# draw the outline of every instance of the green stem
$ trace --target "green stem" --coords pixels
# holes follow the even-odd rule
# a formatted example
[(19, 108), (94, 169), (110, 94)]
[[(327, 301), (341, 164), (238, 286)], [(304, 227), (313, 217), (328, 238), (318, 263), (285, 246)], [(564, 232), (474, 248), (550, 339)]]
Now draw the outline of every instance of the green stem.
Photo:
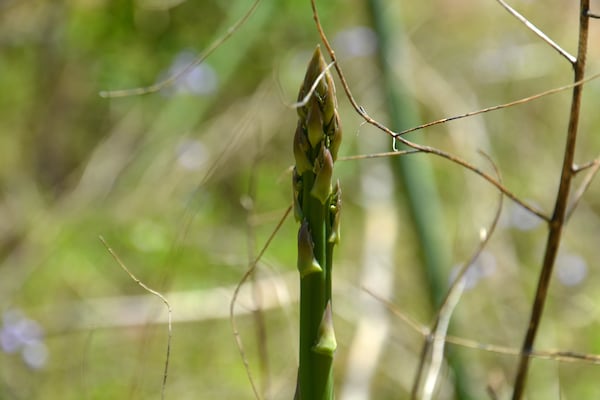
[[(307, 172), (302, 175), (302, 178), (304, 185), (302, 197), (303, 197), (303, 207), (304, 215), (308, 222), (310, 231), (314, 246), (314, 256), (318, 263), (323, 267), (326, 265), (326, 230), (325, 207), (317, 198), (311, 196), (310, 192), (314, 182), (315, 176), (313, 172)], [(318, 318), (320, 322), (321, 317), (319, 314)], [(325, 302), (323, 302), (323, 307), (325, 306)]]
[[(429, 285), (429, 291), (432, 303), (436, 308), (440, 305), (447, 287), (445, 270), (450, 263), (450, 245), (443, 235), (443, 216), (432, 168), (426, 159), (413, 157), (394, 157), (392, 160), (394, 171), (403, 184), (413, 225), (416, 232), (424, 265), (425, 277)], [(396, 78), (390, 64), (391, 59), (406, 59), (402, 57), (397, 57), (397, 52), (402, 50), (400, 45), (403, 41), (400, 23), (396, 20), (391, 22), (381, 0), (368, 0), (374, 28), (379, 40), (378, 54), (390, 120), (390, 128), (397, 131), (417, 125), (417, 117), (409, 93), (402, 89), (402, 84)], [(454, 372), (457, 395), (459, 399), (473, 399), (472, 391), (467, 382), (465, 368), (457, 353), (448, 353), (448, 359)], [(421, 372), (414, 383), (418, 386)], [(391, 37), (396, 41), (392, 46)]]
[[(325, 271), (325, 304), (332, 301), (332, 263), (334, 243), (327, 242), (326, 245)], [(326, 238), (330, 237), (329, 236), (330, 228), (328, 226)]]
[(300, 399), (333, 399), (333, 386), (330, 382), (332, 358), (313, 351), (313, 347), (317, 342), (320, 325), (327, 300), (326, 293), (331, 293), (331, 289), (326, 288), (326, 283), (331, 281), (327, 279), (326, 234), (326, 220), (325, 206), (317, 199), (310, 194), (310, 189), (313, 185), (315, 177), (314, 172), (310, 171), (303, 174), (302, 179), (304, 184), (302, 198), (304, 215), (307, 221), (313, 242), (315, 259), (322, 267), (324, 271), (309, 274), (302, 278), (300, 284), (300, 364), (299, 375)]

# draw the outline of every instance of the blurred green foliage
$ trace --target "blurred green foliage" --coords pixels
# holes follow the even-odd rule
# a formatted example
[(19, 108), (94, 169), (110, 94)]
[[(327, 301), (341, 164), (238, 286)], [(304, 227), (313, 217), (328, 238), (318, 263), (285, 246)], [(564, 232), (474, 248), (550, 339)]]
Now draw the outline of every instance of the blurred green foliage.
[[(227, 316), (233, 288), (269, 236), (291, 200), (289, 168), (293, 163), (291, 143), (297, 117), (291, 108), (310, 53), (318, 41), (308, 1), (262, 1), (250, 20), (201, 65), (171, 87), (149, 95), (110, 99), (100, 98), (99, 91), (147, 86), (179, 70), (221, 36), (250, 8), (251, 1), (84, 0), (74, 1), (0, 1), (0, 314), (0, 399), (160, 399), (167, 335), (166, 324), (150, 322), (164, 310), (160, 301), (144, 292), (114, 261), (98, 239), (101, 234), (140, 280), (167, 296), (190, 292), (198, 300), (174, 305), (173, 344), (166, 398), (253, 398)], [(417, 103), (423, 122), (513, 100), (570, 82), (570, 66), (493, 2), (443, 0), (417, 3), (385, 2), (389, 17), (401, 19), (407, 39), (403, 58), (389, 61)], [(502, 172), (505, 185), (550, 213), (560, 165), (569, 98), (566, 92), (515, 108), (434, 127), (413, 136), (417, 141), (448, 150), (489, 169), (476, 150), (489, 152)], [(545, 228), (507, 201), (501, 225), (488, 249), (493, 265), (464, 294), (454, 316), (454, 335), (516, 348), (521, 344), (545, 238)], [(556, 267), (568, 278), (554, 280), (538, 347), (600, 353), (597, 329), (600, 318), (596, 265), (600, 207), (598, 186), (593, 184), (566, 229), (562, 253), (577, 256)], [(250, 364), (259, 386), (269, 383), (271, 399), (292, 398), (296, 376), (297, 326), (295, 267), (295, 223), (286, 221), (259, 265), (257, 279), (286, 283), (280, 306), (265, 311), (266, 340), (257, 335), (257, 318), (244, 314), (237, 319)], [(344, 189), (343, 243), (337, 254), (335, 292), (338, 345), (336, 380), (341, 385), (359, 310), (364, 217), (372, 207), (363, 194), (365, 171), (372, 161), (340, 161), (337, 170)], [(491, 220), (498, 193), (477, 177), (441, 159), (432, 159), (455, 265), (465, 261), (477, 245), (480, 230)], [(318, 2), (321, 17), (359, 104), (387, 124), (379, 70), (373, 53), (356, 53), (357, 39), (343, 41), (343, 34), (370, 24), (365, 4), (358, 0)], [(402, 199), (396, 204), (400, 225), (394, 261), (394, 305), (426, 324), (433, 314), (414, 237)], [(407, 398), (422, 338), (392, 315), (391, 329), (372, 384), (372, 399)], [(597, 367), (590, 364), (535, 360), (530, 381), (530, 399), (598, 398)], [(575, 3), (517, 1), (515, 6), (569, 51), (574, 52), (577, 19)], [(517, 360), (512, 356), (458, 348), (472, 366), (469, 376), (484, 399), (487, 384), (508, 394)], [(391, 142), (375, 129), (361, 124), (337, 87), (345, 136), (341, 156), (391, 150)], [(597, 156), (600, 145), (599, 83), (593, 81), (585, 90), (578, 161), (582, 164)], [(589, 73), (600, 70), (599, 27), (592, 23)], [(129, 315), (128, 300), (140, 299), (152, 312)], [(451, 373), (446, 370), (438, 398), (452, 398)], [(267, 346), (269, 380), (260, 361), (260, 346)], [(236, 308), (243, 313), (251, 307), (246, 303)], [(576, 281), (570, 271), (583, 271)]]

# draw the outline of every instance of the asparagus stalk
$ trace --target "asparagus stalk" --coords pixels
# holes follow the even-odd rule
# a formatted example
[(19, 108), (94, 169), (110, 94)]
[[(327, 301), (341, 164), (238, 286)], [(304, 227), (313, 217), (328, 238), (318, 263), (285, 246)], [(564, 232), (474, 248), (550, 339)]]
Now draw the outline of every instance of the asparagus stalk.
[(341, 198), (339, 182), (333, 187), (332, 181), (333, 167), (341, 141), (341, 130), (333, 81), (318, 45), (309, 63), (303, 84), (300, 89), (298, 98), (300, 102), (310, 93), (308, 101), (297, 109), (299, 118), (293, 145), (295, 164), (293, 175), (294, 212), (296, 219), (300, 224), (298, 235), (298, 252), (297, 265), (300, 276), (300, 308), (299, 369), (295, 400), (333, 400), (333, 357), (336, 347), (332, 316), (331, 285), (333, 248), (339, 240), (339, 229)]

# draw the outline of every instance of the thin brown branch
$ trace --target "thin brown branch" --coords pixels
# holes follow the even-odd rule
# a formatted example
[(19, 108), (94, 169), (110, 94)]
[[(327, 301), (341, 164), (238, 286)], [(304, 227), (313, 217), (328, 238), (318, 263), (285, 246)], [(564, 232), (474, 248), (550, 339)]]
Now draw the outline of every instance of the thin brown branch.
[[(600, 365), (600, 355), (575, 352), (570, 351), (550, 350), (532, 350), (531, 352), (524, 354), (526, 357), (568, 363), (586, 363), (596, 365)], [(521, 350), (505, 346), (481, 343), (471, 340), (453, 336), (447, 336), (445, 339), (447, 343), (467, 348), (499, 354), (517, 356), (523, 356)]]
[(423, 124), (398, 132), (395, 136), (401, 136), (406, 134), (412, 132), (433, 126), (481, 114), (499, 110), (527, 103), (544, 97), (562, 92), (566, 90), (572, 89), (577, 86), (585, 84), (593, 80), (600, 78), (600, 73), (597, 73), (589, 77), (576, 82), (551, 89), (543, 92), (506, 103), (488, 107), (478, 110), (469, 112), (462, 114), (444, 118)]
[[(572, 214), (575, 210), (584, 194), (588, 189), (592, 182), (594, 178), (600, 169), (600, 159), (592, 160), (590, 167), (585, 169), (589, 171), (584, 178), (582, 183), (578, 190), (575, 193), (574, 198), (572, 202), (567, 211), (566, 217), (566, 221), (570, 220)], [(573, 170), (573, 174), (582, 170), (581, 169), (577, 170), (578, 171)]]
[(436, 148), (415, 143), (405, 139), (381, 123), (369, 116), (365, 109), (357, 103), (353, 96), (340, 65), (336, 58), (335, 53), (328, 40), (321, 25), (316, 7), (315, 0), (311, 0), (311, 4), (313, 12), (313, 18), (322, 41), (326, 48), (334, 65), (339, 78), (347, 97), (355, 111), (368, 123), (384, 132), (394, 139), (411, 148), (422, 152), (432, 154), (444, 158), (473, 172), (485, 179), (512, 200), (533, 214), (546, 221), (551, 220), (546, 214), (534, 207), (526, 203), (490, 175), (482, 171), (465, 160)]
[(230, 305), (230, 322), (233, 334), (249, 380), (253, 390), (256, 399), (260, 400), (261, 398), (250, 369), (248, 360), (246, 356), (244, 348), (235, 318), (235, 306), (241, 288), (254, 272), (258, 263), (268, 248), (290, 213), (292, 209), (292, 204), (286, 210), (256, 258), (251, 262), (248, 268), (235, 288)]
[[(561, 176), (553, 214), (549, 224), (549, 230), (543, 262), (533, 303), (528, 327), (522, 347), (520, 360), (517, 370), (512, 400), (520, 400), (525, 390), (530, 358), (526, 355), (531, 353), (545, 306), (548, 290), (565, 220), (572, 179), (574, 175), (572, 169), (577, 138), (583, 86), (578, 85), (573, 88), (571, 106)], [(588, 11), (589, 7), (589, 0), (580, 0), (580, 7), (579, 31), (577, 60), (574, 66), (574, 82), (581, 81), (584, 77), (586, 60), (589, 25)]]
[(522, 15), (514, 9), (503, 0), (498, 0), (496, 1), (511, 14), (521, 22), (536, 35), (553, 48), (562, 56), (566, 59), (573, 65), (577, 62), (576, 58), (563, 49), (532, 23)]
[(164, 303), (167, 308), (168, 314), (168, 328), (167, 345), (165, 362), (163, 374), (163, 379), (161, 389), (161, 399), (164, 400), (170, 359), (172, 334), (172, 310), (169, 302), (162, 294), (157, 291), (152, 289), (141, 281), (128, 269), (124, 263), (112, 248), (108, 244), (104, 238), (101, 235), (99, 238), (107, 250), (123, 270), (128, 274), (131, 279), (145, 290), (160, 299)]
[(411, 154), (422, 153), (418, 150), (402, 150), (400, 151), (395, 151), (378, 153), (353, 155), (349, 156), (339, 157), (336, 161), (342, 161), (361, 160), (378, 158), (382, 158), (398, 156), (406, 155)]
[(486, 173), (464, 160), (451, 154), (445, 152), (441, 150), (429, 146), (416, 144), (408, 141), (401, 138), (401, 142), (406, 145), (423, 152), (439, 156), (468, 169), (480, 176), (486, 180), (498, 189), (513, 201), (521, 206), (533, 214), (546, 221), (551, 220), (545, 213), (528, 204), (519, 198), (512, 192), (490, 175)]
[(375, 292), (368, 288), (362, 287), (365, 292), (383, 304), (405, 323), (409, 326), (416, 332), (423, 336), (427, 336), (431, 334), (430, 329), (408, 315), (400, 311), (393, 303), (386, 299), (380, 296)]
[(261, 0), (255, 0), (245, 14), (231, 26), (228, 29), (225, 34), (221, 36), (214, 41), (194, 60), (187, 65), (180, 71), (163, 80), (149, 86), (129, 89), (102, 91), (99, 93), (100, 97), (107, 98), (115, 98), (141, 95), (153, 93), (170, 86), (189, 73), (196, 67), (205, 61), (211, 54), (231, 37), (248, 20), (257, 8)]

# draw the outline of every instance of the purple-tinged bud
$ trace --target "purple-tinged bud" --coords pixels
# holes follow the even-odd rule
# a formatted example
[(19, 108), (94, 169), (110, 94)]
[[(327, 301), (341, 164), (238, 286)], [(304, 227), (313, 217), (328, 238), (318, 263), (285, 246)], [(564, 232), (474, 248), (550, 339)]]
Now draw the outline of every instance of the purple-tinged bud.
[(342, 131), (339, 117), (336, 110), (334, 116), (330, 122), (327, 128), (327, 135), (329, 139), (329, 148), (331, 152), (333, 160), (336, 161), (339, 149), (341, 144), (342, 138)]
[(305, 220), (300, 227), (298, 235), (298, 251), (297, 266), (301, 279), (312, 273), (323, 271), (321, 267), (314, 256), (314, 245), (309, 230), (308, 222)]
[(293, 208), (295, 220), (298, 222), (302, 221), (304, 219), (303, 212), (301, 206), (301, 196), (303, 184), (301, 177), (298, 173), (296, 167), (294, 167), (292, 176), (293, 198)]
[(322, 114), (317, 101), (311, 100), (308, 105), (309, 108), (306, 121), (307, 122), (306, 127), (308, 134), (308, 140), (312, 148), (317, 148), (319, 144), (324, 138), (323, 123)]
[(329, 150), (322, 145), (320, 154), (317, 160), (317, 167), (315, 180), (312, 188), (310, 194), (321, 202), (321, 204), (325, 204), (331, 193), (332, 189), (331, 184), (333, 172), (333, 161), (332, 156)]
[(293, 146), (294, 156), (298, 173), (300, 175), (307, 171), (312, 170), (313, 166), (309, 159), (308, 155), (310, 150), (310, 146), (307, 139), (302, 126), (299, 122), (294, 136), (294, 141)]
[(325, 308), (318, 332), (317, 343), (312, 347), (312, 351), (324, 355), (333, 357), (336, 350), (337, 346), (333, 324), (333, 319), (331, 305), (331, 301), (328, 301), (326, 308)]
[[(317, 46), (310, 61), (309, 62), (303, 83), (299, 91), (298, 97), (298, 101), (302, 101), (304, 98), (310, 91), (315, 82), (322, 72), (326, 70), (327, 66), (320, 49), (320, 46)], [(323, 77), (317, 86), (316, 91), (319, 95), (323, 95), (327, 90), (327, 84), (325, 77)]]
[(326, 124), (329, 124), (333, 119), (337, 109), (337, 103), (336, 98), (335, 87), (331, 75), (328, 70), (325, 74), (326, 92), (321, 96), (323, 113), (323, 118)]
[(339, 179), (336, 183), (333, 200), (330, 206), (331, 226), (331, 231), (328, 238), (328, 242), (331, 243), (338, 244), (340, 240), (340, 231), (341, 209), (342, 205), (341, 194), (341, 189)]

